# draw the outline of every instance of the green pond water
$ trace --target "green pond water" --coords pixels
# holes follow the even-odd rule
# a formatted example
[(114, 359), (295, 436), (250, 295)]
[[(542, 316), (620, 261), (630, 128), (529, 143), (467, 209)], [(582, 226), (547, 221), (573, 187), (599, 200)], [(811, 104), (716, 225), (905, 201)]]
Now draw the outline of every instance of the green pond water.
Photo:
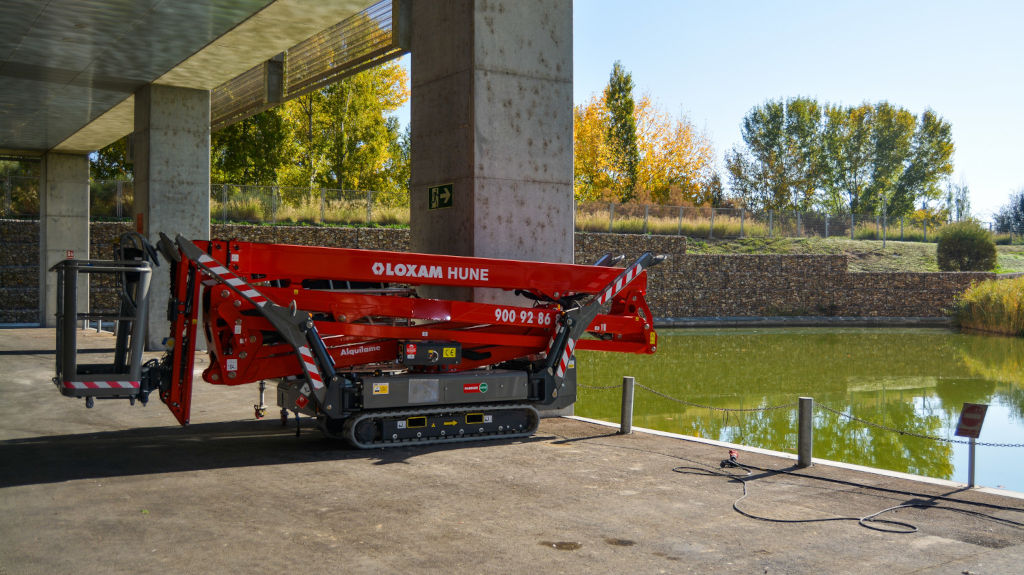
[[(579, 393), (575, 414), (618, 423), (622, 389), (601, 390), (594, 387), (619, 385), (623, 376), (634, 376), (637, 383), (677, 399), (708, 406), (750, 409), (794, 403), (802, 396), (815, 398), (814, 457), (963, 482), (967, 481), (968, 445), (919, 438), (882, 429), (827, 411), (824, 407), (887, 427), (923, 435), (962, 440), (953, 435), (963, 402), (990, 404), (977, 449), (975, 484), (1024, 492), (1024, 447), (990, 447), (980, 443), (1024, 444), (1024, 339), (964, 334), (938, 329), (769, 328), (765, 329), (659, 330), (659, 351), (650, 356), (585, 351), (577, 353)], [(724, 412), (686, 405), (638, 388), (635, 393), (634, 426), (643, 427), (793, 453), (797, 444), (797, 408), (747, 412)]]

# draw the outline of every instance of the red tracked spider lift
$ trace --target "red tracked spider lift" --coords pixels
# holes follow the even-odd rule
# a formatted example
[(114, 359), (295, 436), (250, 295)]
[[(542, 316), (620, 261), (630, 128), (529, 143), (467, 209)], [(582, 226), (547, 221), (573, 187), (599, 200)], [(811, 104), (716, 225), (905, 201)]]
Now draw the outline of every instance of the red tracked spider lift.
[[(414, 442), (438, 443), (531, 435), (538, 427), (538, 408), (562, 408), (575, 402), (575, 386), (566, 382), (575, 349), (653, 354), (657, 341), (646, 299), (646, 269), (662, 259), (647, 253), (626, 269), (612, 267), (610, 256), (590, 266), (423, 254), (224, 241), (191, 241), (179, 235), (174, 241), (162, 234), (158, 249), (171, 264), (170, 334), (166, 356), (139, 366), (135, 355), (113, 367), (129, 374), (126, 389), (93, 393), (73, 380), (96, 376), (74, 374), (73, 355), (58, 353), (58, 387), (77, 397), (125, 397), (144, 401), (155, 390), (183, 426), (189, 421), (194, 354), (200, 308), (211, 361), (202, 378), (211, 384), (234, 385), (259, 382), (261, 392), (255, 415), (265, 415), (262, 393), (265, 380), (277, 380), (277, 399), (285, 423), (288, 410), (313, 417), (328, 436), (342, 437), (359, 448)], [(424, 286), (502, 289), (522, 297), (523, 305), (500, 305), (419, 297), (416, 290)], [(134, 311), (146, 295), (135, 286), (120, 290)], [(59, 314), (74, 331), (74, 298), (64, 298)], [(60, 282), (70, 281), (78, 267), (68, 262), (58, 265)], [(59, 347), (75, 349), (67, 327), (58, 330)], [(148, 270), (145, 250), (137, 249), (129, 260)], [(118, 339), (118, 349), (137, 342), (140, 335)], [(144, 324), (126, 317), (118, 332)], [(130, 274), (120, 275), (130, 285)]]

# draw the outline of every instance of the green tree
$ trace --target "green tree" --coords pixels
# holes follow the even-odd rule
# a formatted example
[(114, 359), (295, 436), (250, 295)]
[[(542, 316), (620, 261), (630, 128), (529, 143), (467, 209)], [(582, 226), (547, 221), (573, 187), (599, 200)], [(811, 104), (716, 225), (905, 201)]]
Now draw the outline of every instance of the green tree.
[(803, 210), (809, 210), (815, 205), (817, 192), (821, 187), (821, 151), (822, 109), (816, 101), (808, 98), (793, 98), (786, 103), (785, 135), (786, 143), (785, 149), (786, 157), (785, 168), (791, 203)]
[(823, 132), (823, 144), (822, 167), (826, 192), (823, 204), (827, 211), (834, 213), (859, 213), (868, 195), (868, 189), (871, 183), (873, 150), (872, 141), (873, 107), (867, 103), (856, 107), (827, 106), (825, 113), (825, 124)]
[(747, 207), (755, 209), (783, 209), (789, 206), (789, 194), (784, 174), (785, 138), (785, 112), (784, 103), (780, 101), (771, 101), (752, 109), (742, 120), (741, 133), (746, 149), (735, 148), (726, 157), (726, 167), (729, 173), (733, 191), (742, 198)]
[(1024, 234), (1024, 188), (1021, 188), (1010, 196), (1008, 203), (1001, 207), (999, 211), (995, 214), (995, 226), (997, 231), (1004, 233)]
[(893, 201), (897, 185), (907, 166), (917, 119), (909, 111), (894, 106), (885, 101), (874, 106), (871, 130), (871, 180), (861, 201), (860, 211), (866, 213), (874, 213), (881, 210), (880, 204), (885, 201), (887, 214), (895, 217), (904, 215), (912, 210), (912, 203), (908, 206)]
[(617, 60), (613, 66), (608, 85), (605, 91), (605, 104), (609, 113), (607, 128), (607, 140), (609, 151), (612, 182), (619, 191), (620, 202), (627, 202), (635, 197), (640, 159), (637, 140), (632, 76)]
[(95, 181), (112, 180), (132, 180), (134, 176), (133, 166), (128, 157), (128, 135), (89, 155), (90, 157), (90, 178)]
[(411, 171), (410, 167), (411, 149), (411, 131), (409, 125), (401, 134), (398, 119), (390, 116), (385, 123), (389, 133), (389, 148), (386, 161), (383, 168), (376, 175), (377, 181), (370, 184), (367, 188), (381, 192), (382, 195), (378, 197), (378, 202), (388, 205), (408, 205), (410, 188)]
[(931, 110), (927, 108), (918, 120), (906, 166), (895, 187), (889, 213), (895, 216), (911, 212), (916, 203), (942, 198), (943, 192), (941, 182), (953, 172), (952, 156), (954, 151), (951, 125)]
[(211, 180), (215, 182), (263, 185), (272, 185), (276, 183), (278, 170), (284, 161), (283, 154), (286, 132), (284, 119), (279, 109), (274, 108), (231, 125), (211, 135)]
[(37, 160), (24, 160), (14, 159), (6, 160), (0, 159), (0, 176), (7, 176), (29, 178), (38, 178), (40, 162)]
[(399, 136), (397, 124), (389, 125), (387, 116), (407, 101), (409, 92), (404, 70), (396, 63), (389, 63), (349, 76), (336, 83), (286, 103), (283, 107), (283, 114), (288, 130), (285, 149), (286, 161), (279, 172), (278, 180), (282, 185), (316, 188), (366, 189), (381, 183), (380, 172), (390, 165), (391, 154), (397, 149), (392, 144)]
[(822, 110), (815, 100), (805, 98), (793, 98), (787, 101), (769, 101), (752, 109), (743, 119), (741, 131), (745, 146), (741, 148), (734, 147), (726, 157), (726, 164), (734, 193), (743, 199), (746, 206), (756, 209), (809, 209), (815, 205), (822, 182), (821, 160), (822, 140)]
[(947, 204), (949, 208), (950, 217), (958, 221), (965, 221), (971, 218), (970, 191), (968, 186), (965, 181), (961, 180), (959, 184), (950, 183), (947, 188)]

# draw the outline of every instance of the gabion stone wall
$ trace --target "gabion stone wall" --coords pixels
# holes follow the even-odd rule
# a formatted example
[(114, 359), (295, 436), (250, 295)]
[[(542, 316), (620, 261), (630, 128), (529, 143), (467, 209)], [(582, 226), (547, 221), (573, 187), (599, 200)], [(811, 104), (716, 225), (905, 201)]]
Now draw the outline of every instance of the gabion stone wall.
[(35, 221), (0, 220), (0, 323), (40, 323), (38, 290), (39, 284), (39, 223)]
[[(624, 255), (628, 264), (647, 251), (668, 256), (666, 261), (649, 270), (648, 301), (656, 318), (774, 316), (919, 317), (943, 317), (956, 297), (976, 281), (997, 277), (991, 273), (848, 273), (845, 255), (687, 255), (685, 237), (630, 234), (575, 233), (576, 263), (589, 265), (606, 252)], [(38, 222), (0, 220), (0, 323), (38, 323)], [(213, 225), (212, 237), (245, 241), (404, 251), (409, 251), (409, 230), (358, 228)], [(132, 226), (125, 223), (92, 223), (90, 258), (110, 259), (115, 240)], [(111, 310), (116, 303), (112, 286), (94, 281), (90, 293), (93, 310)]]

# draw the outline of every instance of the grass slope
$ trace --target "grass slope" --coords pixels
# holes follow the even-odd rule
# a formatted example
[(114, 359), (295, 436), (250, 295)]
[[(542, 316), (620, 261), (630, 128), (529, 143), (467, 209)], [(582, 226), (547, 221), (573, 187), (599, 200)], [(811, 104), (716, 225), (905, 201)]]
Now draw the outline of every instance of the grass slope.
[[(688, 238), (687, 253), (702, 254), (844, 254), (848, 256), (849, 270), (853, 272), (939, 272), (936, 260), (936, 243), (887, 241), (884, 249), (881, 241), (838, 238), (754, 238), (723, 240), (705, 240)], [(1024, 272), (1024, 246), (997, 246), (998, 256), (997, 271), (1003, 273)]]

